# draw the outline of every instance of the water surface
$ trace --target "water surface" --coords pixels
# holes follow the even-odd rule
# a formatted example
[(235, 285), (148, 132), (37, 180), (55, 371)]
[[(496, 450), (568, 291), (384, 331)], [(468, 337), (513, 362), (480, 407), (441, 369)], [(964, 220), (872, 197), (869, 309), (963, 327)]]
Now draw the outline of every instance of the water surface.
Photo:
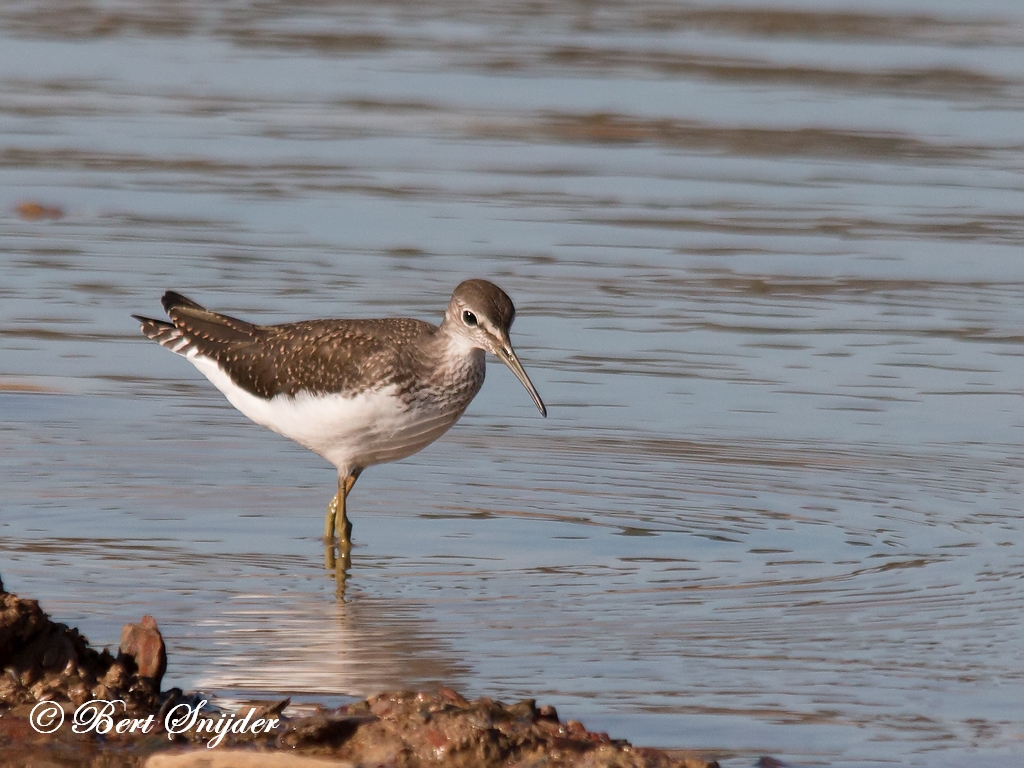
[[(121, 624), (154, 613), (171, 649), (167, 682), (231, 698), (277, 695), (326, 701), (447, 682), (471, 696), (536, 697), (566, 715), (642, 744), (712, 749), (725, 766), (744, 766), (766, 752), (797, 764), (1009, 765), (1024, 755), (1024, 527), (1021, 522), (1024, 457), (1024, 14), (1015, 2), (867, 4), (563, 3), (64, 3), (30, 0), (0, 7), (0, 571), (6, 584), (101, 644), (116, 644)], [(212, 307), (267, 323), (319, 316), (407, 315), (437, 322), (453, 286), (472, 275), (497, 281), (517, 302), (514, 343), (552, 414), (543, 421), (514, 377), (498, 364), (461, 423), (434, 446), (401, 463), (368, 469), (350, 499), (356, 545), (344, 602), (323, 570), (319, 535), (335, 472), (317, 457), (245, 421), (191, 366), (141, 337), (129, 313), (158, 313), (160, 292), (173, 287)], [(61, 208), (59, 218), (26, 219), (14, 210), (27, 200)]]

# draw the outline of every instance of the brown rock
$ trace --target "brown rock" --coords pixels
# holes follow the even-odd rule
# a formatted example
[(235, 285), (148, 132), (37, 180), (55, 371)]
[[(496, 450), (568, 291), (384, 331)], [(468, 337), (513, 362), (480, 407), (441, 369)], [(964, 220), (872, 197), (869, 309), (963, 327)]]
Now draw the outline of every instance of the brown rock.
[(463, 708), (467, 708), (470, 704), (463, 696), (453, 689), (448, 687), (440, 687), (437, 692), (438, 696), (444, 701), (450, 704)]
[[(628, 742), (610, 739), (607, 734), (589, 732), (577, 721), (559, 722), (553, 707), (538, 708), (532, 699), (509, 705), (486, 698), (468, 702), (449, 688), (434, 693), (388, 693), (339, 709), (334, 716), (363, 717), (350, 734), (335, 732), (329, 742), (338, 756), (363, 765), (389, 764), (403, 768), (421, 768), (442, 763), (447, 768), (496, 768), (512, 765), (560, 768), (711, 768), (716, 763), (698, 758), (633, 747)], [(314, 730), (304, 730), (302, 746), (313, 747), (321, 734)], [(278, 741), (279, 746), (293, 746), (296, 733), (287, 733)]]
[(124, 688), (129, 679), (129, 676), (124, 664), (120, 661), (115, 661), (110, 667), (102, 679), (102, 684), (111, 689), (115, 689)]
[[(124, 699), (130, 712), (152, 711), (159, 707), (159, 678), (141, 677), (136, 673), (136, 656), (125, 654), (116, 661), (107, 651), (97, 652), (77, 630), (51, 620), (34, 600), (23, 599), (0, 590), (0, 701), (0, 705), (15, 706), (45, 699), (79, 703), (87, 698)], [(161, 672), (166, 663), (165, 651), (154, 621), (150, 618), (140, 624), (135, 643), (126, 646), (137, 654), (147, 672)]]
[(146, 761), (143, 768), (356, 768), (352, 763), (326, 759), (277, 753), (254, 753), (250, 751), (221, 749), (215, 750), (204, 749), (175, 754), (166, 754), (154, 755)]
[(40, 663), (43, 668), (49, 670), (56, 670), (66, 667), (75, 657), (75, 648), (67, 635), (59, 631), (55, 631), (50, 633), (40, 651)]
[(153, 616), (146, 614), (138, 624), (125, 624), (122, 630), (120, 644), (120, 652), (133, 658), (139, 677), (152, 680), (157, 690), (166, 670), (167, 658), (165, 645)]
[(4, 592), (0, 597), (0, 667), (10, 666), (16, 655), (23, 651), (25, 645), (37, 637), (49, 624), (48, 619), (35, 600), (21, 600), (17, 596)]

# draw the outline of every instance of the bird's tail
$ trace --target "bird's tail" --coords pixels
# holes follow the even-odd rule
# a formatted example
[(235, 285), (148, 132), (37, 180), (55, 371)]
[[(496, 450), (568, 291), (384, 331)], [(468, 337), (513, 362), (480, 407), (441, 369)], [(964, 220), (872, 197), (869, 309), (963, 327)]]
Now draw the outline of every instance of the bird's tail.
[(171, 323), (138, 315), (131, 316), (141, 323), (141, 332), (146, 336), (172, 351), (184, 353), (184, 349), (188, 344), (188, 340), (181, 331)]
[(167, 322), (137, 315), (132, 316), (141, 323), (141, 333), (174, 352), (189, 357), (199, 354), (216, 356), (217, 352), (236, 344), (251, 342), (257, 332), (257, 326), (242, 320), (207, 310), (201, 305), (174, 291), (168, 291), (163, 294), (161, 301), (172, 322)]

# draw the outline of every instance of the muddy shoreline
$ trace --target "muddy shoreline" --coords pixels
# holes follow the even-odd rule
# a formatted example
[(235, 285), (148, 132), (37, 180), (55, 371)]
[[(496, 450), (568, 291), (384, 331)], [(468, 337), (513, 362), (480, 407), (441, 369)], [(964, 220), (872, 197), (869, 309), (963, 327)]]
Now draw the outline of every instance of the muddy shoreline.
[(639, 747), (589, 730), (575, 720), (562, 721), (552, 706), (538, 706), (532, 699), (510, 704), (484, 698), (469, 701), (450, 688), (417, 692), (387, 692), (337, 708), (317, 706), (312, 713), (289, 715), (288, 701), (248, 703), (236, 712), (221, 711), (196, 693), (160, 688), (168, 657), (156, 621), (148, 615), (137, 624), (125, 624), (117, 654), (94, 649), (76, 629), (52, 620), (34, 600), (8, 593), (0, 583), (0, 768), (49, 764), (85, 768), (113, 767), (180, 768), (187, 766), (291, 766), (295, 768), (326, 768), (330, 766), (445, 766), (482, 768), (513, 765), (561, 768), (711, 768), (718, 763), (702, 754)]

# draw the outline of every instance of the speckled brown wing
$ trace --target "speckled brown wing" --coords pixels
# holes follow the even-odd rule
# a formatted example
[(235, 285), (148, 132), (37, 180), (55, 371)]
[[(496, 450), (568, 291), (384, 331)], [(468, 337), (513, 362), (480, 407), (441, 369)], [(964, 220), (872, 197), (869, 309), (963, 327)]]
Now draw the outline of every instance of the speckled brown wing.
[(173, 324), (138, 316), (144, 334), (177, 353), (189, 357), (200, 355), (215, 360), (237, 385), (255, 395), (268, 399), (278, 395), (294, 396), (301, 391), (317, 394), (344, 392), (352, 394), (394, 384), (406, 390), (418, 371), (415, 356), (419, 341), (436, 333), (437, 327), (422, 321), (400, 318), (381, 320), (315, 320), (271, 326), (260, 326), (209, 310), (177, 293), (167, 291), (162, 300)]
[(215, 358), (236, 384), (267, 399), (280, 394), (293, 396), (302, 391), (317, 394), (339, 393), (352, 394), (393, 385), (405, 391), (417, 377), (416, 352), (419, 340), (437, 331), (431, 324), (416, 320), (395, 318), (384, 320), (317, 320), (257, 328), (253, 341), (248, 344), (235, 344), (218, 353)]

